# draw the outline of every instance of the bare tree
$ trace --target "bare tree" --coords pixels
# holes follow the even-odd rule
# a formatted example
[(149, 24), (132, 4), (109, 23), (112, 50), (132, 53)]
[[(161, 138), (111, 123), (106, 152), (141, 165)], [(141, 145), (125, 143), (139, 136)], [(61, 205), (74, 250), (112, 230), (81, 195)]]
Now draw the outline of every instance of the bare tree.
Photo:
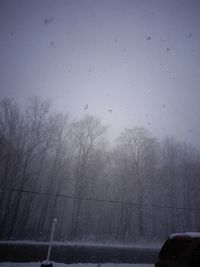
[(73, 209), (72, 220), (71, 239), (76, 238), (78, 229), (79, 219), (80, 221), (81, 205), (82, 201), (81, 200), (82, 197), (87, 194), (87, 184), (92, 182), (88, 180), (89, 177), (90, 165), (97, 150), (103, 146), (105, 141), (104, 136), (105, 138), (106, 127), (102, 126), (101, 122), (96, 118), (92, 116), (86, 116), (84, 119), (77, 121), (72, 124), (72, 141), (74, 145), (75, 166), (75, 184), (74, 197), (75, 197)]
[[(70, 131), (70, 127), (69, 118), (67, 115), (57, 114), (51, 118), (51, 124), (54, 131), (51, 148), (48, 150), (47, 159), (47, 165), (48, 167), (45, 173), (42, 174), (45, 176), (45, 183), (43, 187), (45, 187), (45, 191), (56, 195), (60, 194), (63, 187), (67, 179), (69, 179), (70, 174), (71, 170), (71, 153), (72, 147), (69, 141)], [(47, 200), (43, 202), (41, 209), (41, 217), (43, 217), (38, 226), (41, 232), (46, 228), (48, 229), (50, 226), (51, 219), (56, 216), (57, 197), (55, 195), (54, 197), (48, 196)]]
[[(146, 172), (146, 164), (147, 162), (154, 152), (156, 142), (155, 138), (152, 138), (150, 134), (146, 129), (136, 127), (132, 129), (126, 129), (120, 136), (118, 141), (120, 150), (122, 155), (122, 161), (124, 166), (125, 164), (126, 173), (129, 177), (129, 182), (132, 189), (133, 189), (132, 194), (136, 193), (137, 197), (138, 213), (138, 220), (137, 224), (139, 237), (144, 235), (144, 218), (143, 220), (144, 212), (143, 202), (144, 200), (145, 178)], [(124, 187), (127, 186), (123, 183), (127, 180), (122, 179), (122, 195), (128, 194), (124, 192)], [(136, 190), (133, 190), (135, 186)]]

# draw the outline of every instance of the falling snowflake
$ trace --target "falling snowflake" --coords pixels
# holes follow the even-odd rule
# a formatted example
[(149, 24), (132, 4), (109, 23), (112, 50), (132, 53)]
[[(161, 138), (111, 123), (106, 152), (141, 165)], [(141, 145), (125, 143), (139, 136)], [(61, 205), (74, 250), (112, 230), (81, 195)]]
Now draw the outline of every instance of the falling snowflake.
[(53, 19), (54, 18), (50, 18), (48, 19), (44, 19), (44, 24), (47, 24), (45, 25), (52, 23)]

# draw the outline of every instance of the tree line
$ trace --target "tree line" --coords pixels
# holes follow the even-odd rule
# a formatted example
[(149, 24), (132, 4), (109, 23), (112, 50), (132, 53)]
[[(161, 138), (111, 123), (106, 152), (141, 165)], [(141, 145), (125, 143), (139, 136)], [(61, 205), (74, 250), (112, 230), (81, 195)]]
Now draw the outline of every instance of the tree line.
[[(85, 240), (102, 242), (107, 241), (128, 243), (142, 239), (149, 240), (163, 240), (170, 232), (199, 231), (200, 227), (200, 151), (189, 144), (178, 142), (172, 136), (160, 141), (153, 137), (149, 131), (141, 127), (134, 127), (123, 130), (113, 146), (109, 144), (107, 136), (108, 128), (96, 117), (87, 115), (80, 119), (73, 120), (68, 114), (56, 113), (53, 109), (50, 101), (43, 101), (37, 97), (33, 97), (27, 104), (25, 108), (21, 108), (13, 99), (5, 98), (0, 101), (0, 230), (0, 240), (11, 239), (48, 240), (52, 218), (58, 219), (55, 235), (55, 240)], [(36, 192), (45, 192), (48, 194), (28, 193), (29, 191)], [(61, 195), (72, 196), (66, 199)], [(103, 201), (94, 201), (98, 199)]]

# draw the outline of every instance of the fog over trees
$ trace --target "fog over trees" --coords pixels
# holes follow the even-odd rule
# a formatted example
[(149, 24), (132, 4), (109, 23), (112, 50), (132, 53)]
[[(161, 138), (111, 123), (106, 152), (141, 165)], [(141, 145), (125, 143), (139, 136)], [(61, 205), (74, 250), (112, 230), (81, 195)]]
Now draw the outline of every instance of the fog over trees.
[(113, 241), (111, 242), (127, 243), (139, 240), (163, 240), (170, 232), (198, 231), (200, 227), (200, 151), (191, 145), (176, 141), (173, 137), (169, 137), (162, 141), (158, 140), (146, 129), (133, 125), (128, 129), (124, 129), (114, 144), (110, 145), (107, 137), (108, 127), (102, 124), (100, 119), (90, 115), (75, 120), (68, 114), (56, 113), (53, 109), (50, 101), (44, 101), (34, 96), (27, 104), (25, 108), (21, 108), (13, 99), (5, 98), (0, 101), (0, 235), (0, 239), (35, 240), (44, 241), (48, 239), (53, 217), (58, 219), (55, 235), (55, 240), (86, 240), (102, 242)]

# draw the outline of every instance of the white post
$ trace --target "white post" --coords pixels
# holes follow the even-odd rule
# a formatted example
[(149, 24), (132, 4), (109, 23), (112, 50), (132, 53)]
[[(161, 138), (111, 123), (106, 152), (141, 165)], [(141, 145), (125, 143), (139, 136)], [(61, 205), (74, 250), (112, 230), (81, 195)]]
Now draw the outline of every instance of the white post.
[(53, 238), (54, 233), (55, 225), (57, 221), (57, 219), (53, 219), (52, 226), (51, 234), (50, 239), (48, 250), (47, 258), (46, 260), (48, 263), (50, 256), (51, 250)]

